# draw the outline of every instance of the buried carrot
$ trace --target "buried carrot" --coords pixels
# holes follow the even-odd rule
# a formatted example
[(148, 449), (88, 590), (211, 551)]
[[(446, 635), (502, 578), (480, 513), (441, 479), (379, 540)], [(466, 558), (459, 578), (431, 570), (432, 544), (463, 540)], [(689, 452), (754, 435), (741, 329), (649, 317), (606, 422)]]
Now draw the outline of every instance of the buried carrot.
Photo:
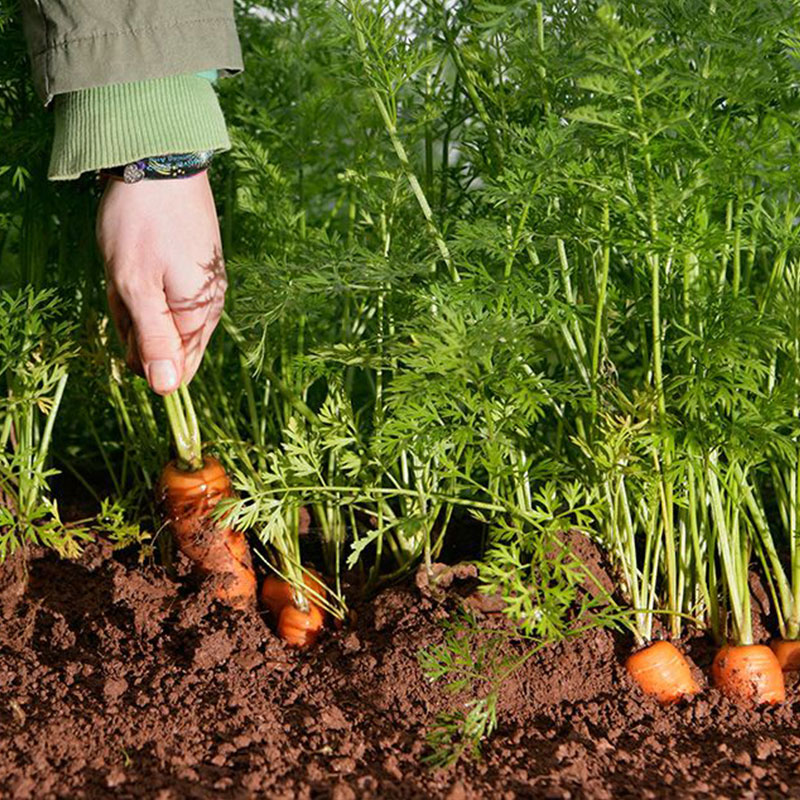
[[(298, 647), (307, 647), (315, 642), (323, 628), (326, 614), (324, 609), (311, 597), (302, 598), (308, 610), (300, 608), (291, 584), (277, 575), (269, 575), (262, 584), (260, 598), (262, 605), (266, 607), (274, 618), (279, 636), (290, 645)], [(303, 573), (303, 581), (310, 593), (324, 597), (326, 591), (320, 575), (312, 570)]]
[(720, 649), (713, 662), (711, 670), (714, 683), (728, 698), (743, 705), (774, 704), (783, 702), (786, 696), (783, 674), (779, 661), (774, 652), (766, 645), (752, 645), (725, 646)]
[(800, 670), (800, 640), (791, 640), (777, 639), (772, 641), (770, 646), (776, 657), (783, 671), (788, 672)]
[(699, 691), (699, 687), (692, 676), (688, 662), (678, 649), (668, 641), (658, 641), (630, 656), (625, 663), (627, 671), (645, 693), (654, 697), (662, 704), (671, 704), (685, 697), (691, 697)]
[[(734, 459), (722, 465), (716, 454), (709, 458), (708, 488), (730, 617), (729, 642), (719, 649), (712, 663), (711, 672), (714, 685), (729, 699), (743, 706), (782, 703), (786, 698), (783, 673), (775, 653), (766, 645), (754, 644), (750, 581), (750, 555), (753, 545), (752, 535), (753, 527), (740, 512), (740, 493), (747, 484), (746, 474), (741, 463)], [(748, 502), (750, 511), (758, 520), (760, 511), (751, 498)], [(726, 621), (724, 615), (717, 615), (717, 635), (724, 630), (720, 624)]]
[(293, 601), (293, 593), (291, 584), (277, 575), (271, 574), (266, 577), (263, 582), (260, 590), (259, 597), (261, 604), (269, 611), (271, 616), (277, 621), (281, 611), (289, 604)]
[(165, 466), (158, 483), (157, 498), (166, 522), (175, 539), (178, 549), (191, 559), (198, 571), (212, 581), (215, 597), (234, 608), (243, 609), (255, 603), (256, 580), (249, 548), (243, 533), (213, 519), (211, 513), (220, 501), (233, 496), (230, 479), (219, 461), (209, 456), (201, 457), (199, 431), (187, 388), (182, 385), (179, 391), (165, 398), (165, 403), (178, 450), (178, 458)]
[[(276, 619), (279, 615), (283, 608), (294, 601), (294, 596), (291, 584), (276, 574), (269, 574), (262, 583), (259, 597), (261, 602)], [(303, 573), (303, 580), (307, 588), (312, 592), (324, 597), (326, 592), (321, 576), (314, 569)]]
[(324, 623), (324, 612), (317, 604), (309, 603), (308, 611), (304, 611), (298, 608), (291, 602), (280, 613), (277, 628), (279, 636), (288, 644), (295, 647), (304, 648), (312, 645), (317, 639), (322, 630)]

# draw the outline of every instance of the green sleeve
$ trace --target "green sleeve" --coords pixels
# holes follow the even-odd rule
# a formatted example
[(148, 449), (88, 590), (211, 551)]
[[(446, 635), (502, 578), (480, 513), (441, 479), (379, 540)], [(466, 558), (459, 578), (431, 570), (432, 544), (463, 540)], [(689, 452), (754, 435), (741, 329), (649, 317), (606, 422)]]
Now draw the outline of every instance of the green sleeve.
[(149, 156), (208, 150), (223, 150), (231, 147), (224, 120), (211, 80), (199, 75), (183, 75), (76, 90), (55, 96), (55, 134), (48, 177), (55, 180), (75, 179), (84, 172), (128, 163)]

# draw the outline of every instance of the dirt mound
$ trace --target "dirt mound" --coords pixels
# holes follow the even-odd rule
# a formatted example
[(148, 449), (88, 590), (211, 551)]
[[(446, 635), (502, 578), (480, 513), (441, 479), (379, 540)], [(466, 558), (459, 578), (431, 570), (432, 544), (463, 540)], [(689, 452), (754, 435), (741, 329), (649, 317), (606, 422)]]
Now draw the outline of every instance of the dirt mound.
[[(358, 610), (356, 628), (329, 635), (311, 654), (287, 651), (257, 613), (228, 613), (189, 586), (171, 583), (159, 569), (122, 563), (94, 546), (80, 562), (66, 562), (45, 554), (31, 562), (27, 594), (0, 631), (0, 734), (0, 796), (18, 798), (337, 798), (457, 798), (766, 797), (800, 793), (800, 737), (791, 704), (768, 711), (740, 711), (710, 689), (693, 703), (664, 710), (632, 689), (619, 665), (626, 645), (604, 630), (536, 653), (502, 691), (499, 732), (485, 745), (483, 758), (434, 772), (422, 765), (426, 731), (453, 700), (426, 682), (416, 660), (417, 650), (442, 638), (440, 622), (457, 601), (440, 604), (411, 585), (389, 590)], [(687, 645), (698, 666), (706, 669), (713, 651), (698, 638)]]

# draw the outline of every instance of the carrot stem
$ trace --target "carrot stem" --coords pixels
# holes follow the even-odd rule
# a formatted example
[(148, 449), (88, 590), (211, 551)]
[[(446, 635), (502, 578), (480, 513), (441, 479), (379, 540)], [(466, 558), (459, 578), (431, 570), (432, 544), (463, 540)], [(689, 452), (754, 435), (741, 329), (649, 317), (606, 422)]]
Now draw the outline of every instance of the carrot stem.
[(165, 408), (176, 447), (179, 466), (185, 470), (197, 470), (202, 468), (203, 462), (201, 440), (198, 422), (188, 389), (185, 385), (181, 384), (179, 390), (164, 397)]

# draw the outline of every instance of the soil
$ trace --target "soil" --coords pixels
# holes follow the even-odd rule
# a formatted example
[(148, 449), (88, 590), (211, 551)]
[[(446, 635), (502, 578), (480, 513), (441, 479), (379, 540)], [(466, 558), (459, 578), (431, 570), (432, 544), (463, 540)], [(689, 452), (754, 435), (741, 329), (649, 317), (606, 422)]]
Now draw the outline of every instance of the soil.
[[(160, 569), (93, 544), (79, 561), (62, 561), (52, 554), (33, 553), (25, 593), (5, 592), (0, 637), (0, 796), (14, 798), (335, 798), (547, 798), (776, 797), (800, 795), (800, 730), (795, 721), (797, 682), (790, 679), (790, 702), (779, 708), (743, 711), (708, 687), (695, 701), (664, 709), (634, 689), (620, 665), (630, 644), (622, 637), (603, 630), (537, 652), (502, 688), (498, 731), (483, 746), (481, 759), (463, 757), (454, 767), (433, 770), (425, 765), (426, 737), (438, 714), (470, 698), (450, 696), (426, 680), (417, 661), (418, 650), (442, 641), (442, 622), (462, 603), (455, 581), (442, 598), (409, 581), (358, 607), (352, 627), (327, 634), (311, 652), (290, 651), (277, 639), (259, 612), (228, 612), (185, 577), (173, 582)], [(703, 638), (685, 643), (697, 667), (706, 673), (714, 651)], [(487, 625), (502, 624), (490, 613)]]

